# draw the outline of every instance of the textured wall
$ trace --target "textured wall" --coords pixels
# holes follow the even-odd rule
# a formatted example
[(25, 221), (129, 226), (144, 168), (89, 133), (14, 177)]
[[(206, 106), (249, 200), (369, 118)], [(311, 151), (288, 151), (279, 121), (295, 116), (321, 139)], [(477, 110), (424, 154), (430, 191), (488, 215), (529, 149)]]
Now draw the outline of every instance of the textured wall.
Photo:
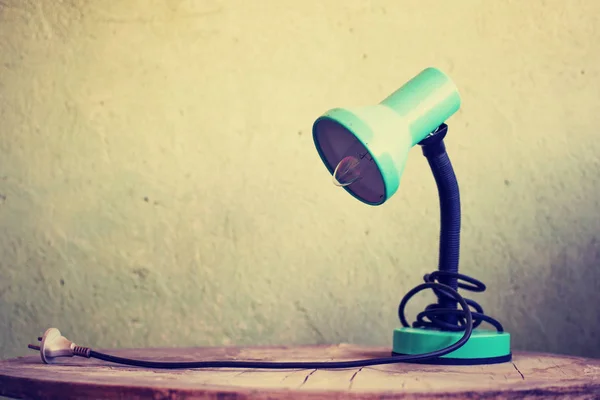
[[(450, 1), (186, 0), (75, 1), (1, 0), (0, 15), (0, 357), (26, 354), (26, 344), (51, 325), (79, 343), (100, 346), (206, 345), (345, 342), (390, 345), (392, 329), (398, 326), (396, 308), (401, 296), (436, 266), (438, 222), (436, 188), (419, 149), (412, 151), (399, 193), (381, 208), (367, 207), (333, 186), (314, 149), (310, 133), (312, 121), (329, 107), (377, 102), (425, 67), (436, 66), (450, 74), (461, 90), (464, 106), (450, 121), (448, 145), (462, 189), (464, 217), (462, 270), (488, 282), (489, 291), (475, 297), (514, 334), (515, 348), (600, 356), (600, 206), (600, 144), (598, 140), (600, 83), (600, 3), (595, 1)], [(411, 317), (433, 298), (424, 294), (409, 307)]]

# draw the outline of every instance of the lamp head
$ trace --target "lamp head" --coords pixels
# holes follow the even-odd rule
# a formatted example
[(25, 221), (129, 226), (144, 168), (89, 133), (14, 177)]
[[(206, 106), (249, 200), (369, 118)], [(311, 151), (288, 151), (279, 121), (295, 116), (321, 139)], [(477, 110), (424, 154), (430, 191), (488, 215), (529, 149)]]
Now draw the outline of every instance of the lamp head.
[(424, 70), (380, 103), (376, 105), (354, 108), (338, 108), (330, 110), (316, 120), (313, 126), (313, 139), (319, 155), (332, 176), (336, 185), (342, 187), (360, 201), (370, 205), (381, 205), (397, 191), (409, 150), (434, 131), (460, 108), (460, 98), (457, 88), (448, 76), (433, 67)]

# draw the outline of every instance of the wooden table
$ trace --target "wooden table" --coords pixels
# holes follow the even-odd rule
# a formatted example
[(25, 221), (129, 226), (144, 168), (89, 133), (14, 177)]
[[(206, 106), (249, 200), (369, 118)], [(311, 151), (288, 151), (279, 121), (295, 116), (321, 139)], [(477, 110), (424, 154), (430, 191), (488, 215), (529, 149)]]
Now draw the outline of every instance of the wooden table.
[[(443, 397), (447, 399), (464, 398), (555, 398), (600, 399), (600, 360), (532, 353), (516, 353), (512, 363), (482, 366), (441, 366), (410, 364), (396, 364), (341, 370), (261, 370), (219, 369), (197, 370), (149, 370), (117, 365), (91, 359), (77, 358), (62, 359), (58, 364), (43, 365), (38, 354), (0, 362), (0, 395), (16, 398), (35, 399), (246, 399), (423, 399)], [(169, 361), (180, 360), (219, 360), (316, 361), (364, 359), (390, 356), (390, 349), (342, 344), (323, 346), (235, 348), (124, 349), (99, 351), (124, 357)]]

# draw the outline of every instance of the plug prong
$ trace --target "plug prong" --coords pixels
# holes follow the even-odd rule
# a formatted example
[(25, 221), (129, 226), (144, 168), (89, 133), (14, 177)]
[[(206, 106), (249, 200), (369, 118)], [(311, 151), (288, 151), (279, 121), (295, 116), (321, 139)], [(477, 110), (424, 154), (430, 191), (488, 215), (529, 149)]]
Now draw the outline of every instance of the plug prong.
[(40, 350), (40, 347), (32, 344), (29, 344), (28, 347), (30, 349), (38, 351)]

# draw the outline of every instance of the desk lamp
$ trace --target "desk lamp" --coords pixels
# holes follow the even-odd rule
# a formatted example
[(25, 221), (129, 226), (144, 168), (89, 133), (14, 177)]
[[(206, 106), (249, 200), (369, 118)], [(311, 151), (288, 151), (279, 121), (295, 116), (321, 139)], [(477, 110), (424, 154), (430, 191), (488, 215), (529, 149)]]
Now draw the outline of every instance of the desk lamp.
[[(441, 223), (438, 270), (423, 277), (426, 283), (438, 282), (455, 290), (459, 288), (482, 293), (486, 288), (482, 282), (458, 273), (460, 240), (461, 214), (459, 186), (443, 142), (449, 128), (444, 122), (460, 108), (461, 100), (456, 87), (449, 77), (437, 69), (427, 68), (379, 104), (365, 107), (332, 109), (316, 120), (313, 127), (314, 142), (321, 159), (333, 177), (334, 184), (343, 188), (358, 200), (372, 206), (382, 205), (398, 190), (408, 153), (416, 144), (420, 145), (433, 173), (440, 199)], [(443, 348), (459, 339), (466, 326), (465, 312), (457, 309), (457, 298), (444, 288), (434, 288), (438, 301), (419, 314), (411, 328), (403, 313), (407, 302), (418, 291), (410, 291), (401, 301), (398, 312), (402, 327), (393, 331), (393, 354), (398, 355), (426, 353)], [(498, 321), (484, 314), (481, 306), (472, 300), (465, 300), (476, 311), (472, 313), (475, 329), (484, 321), (494, 326), (496, 331), (474, 330), (469, 340), (459, 349), (442, 357), (429, 359), (430, 362), (441, 363), (475, 364), (505, 362), (511, 359), (510, 336)]]
[[(460, 108), (460, 97), (454, 83), (438, 69), (427, 68), (379, 104), (365, 107), (332, 109), (316, 120), (313, 126), (313, 137), (317, 151), (337, 186), (342, 187), (359, 201), (373, 206), (382, 205), (397, 191), (409, 151), (416, 145), (420, 145), (433, 173), (437, 185), (441, 208), (441, 227), (438, 270), (424, 276), (424, 282), (407, 293), (400, 303), (398, 313), (402, 327), (393, 331), (393, 347), (391, 357), (341, 362), (300, 362), (208, 361), (164, 362), (117, 357), (77, 345), (66, 338), (55, 328), (49, 328), (38, 340), (41, 344), (27, 346), (40, 352), (43, 363), (52, 364), (56, 358), (78, 356), (133, 366), (153, 368), (251, 368), (274, 369), (305, 368), (351, 368), (402, 362), (475, 365), (511, 361), (510, 336), (498, 321), (484, 314), (482, 307), (473, 300), (463, 298), (458, 292), (458, 288), (482, 293), (486, 288), (482, 282), (458, 272), (461, 212), (458, 184), (443, 141), (449, 129), (444, 122)], [(406, 304), (414, 295), (426, 289), (433, 289), (438, 303), (430, 305), (416, 317), (416, 321), (410, 327), (404, 314)], [(484, 322), (491, 324), (497, 331), (476, 329)]]

